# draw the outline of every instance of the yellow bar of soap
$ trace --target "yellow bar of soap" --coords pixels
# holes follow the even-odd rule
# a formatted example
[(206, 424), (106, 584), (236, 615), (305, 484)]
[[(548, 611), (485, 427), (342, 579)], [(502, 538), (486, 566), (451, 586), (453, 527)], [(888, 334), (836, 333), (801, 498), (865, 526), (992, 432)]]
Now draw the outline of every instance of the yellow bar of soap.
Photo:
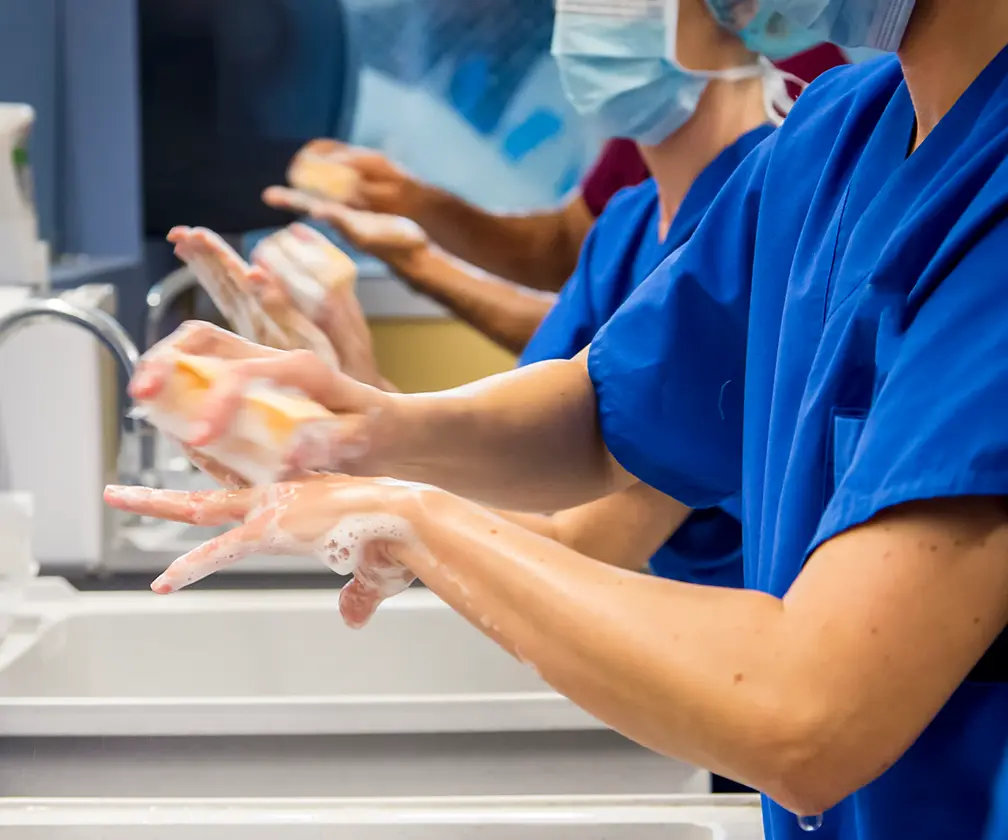
[(309, 151), (302, 151), (292, 161), (287, 174), (288, 181), (292, 187), (324, 198), (342, 203), (350, 201), (356, 196), (361, 178), (355, 169), (337, 161)]

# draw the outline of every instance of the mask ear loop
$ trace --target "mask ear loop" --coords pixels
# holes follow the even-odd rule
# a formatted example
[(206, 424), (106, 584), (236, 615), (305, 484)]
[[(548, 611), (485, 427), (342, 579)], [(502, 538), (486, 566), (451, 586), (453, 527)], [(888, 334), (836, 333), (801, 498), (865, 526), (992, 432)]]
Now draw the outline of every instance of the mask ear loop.
[(696, 78), (711, 80), (738, 81), (766, 75), (768, 66), (776, 70), (776, 68), (762, 57), (752, 64), (718, 70), (697, 70), (685, 67), (678, 59), (678, 17), (680, 0), (664, 0), (665, 60), (677, 67), (687, 74)]
[(764, 104), (766, 112), (769, 118), (775, 125), (780, 126), (794, 105), (796, 99), (792, 98), (787, 88), (788, 82), (799, 88), (799, 95), (807, 88), (808, 83), (791, 73), (779, 69), (764, 57), (760, 57), (760, 63), (764, 71)]

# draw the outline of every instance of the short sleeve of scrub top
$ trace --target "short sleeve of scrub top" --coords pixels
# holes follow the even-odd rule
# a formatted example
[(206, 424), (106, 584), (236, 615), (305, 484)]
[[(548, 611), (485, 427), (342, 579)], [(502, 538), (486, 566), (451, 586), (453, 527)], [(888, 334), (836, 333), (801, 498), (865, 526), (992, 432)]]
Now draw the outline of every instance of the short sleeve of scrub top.
[(592, 341), (587, 366), (597, 394), (599, 421), (608, 449), (621, 465), (634, 476), (694, 509), (717, 506), (741, 490), (742, 415), (750, 289), (753, 259), (752, 238), (767, 163), (776, 138), (773, 133), (751, 152), (729, 179), (687, 245), (674, 252), (634, 292)]
[(519, 366), (557, 358), (572, 358), (589, 345), (600, 326), (606, 322), (640, 281), (647, 276), (668, 252), (657, 239), (659, 208), (657, 185), (650, 179), (643, 184), (622, 190), (613, 198), (587, 235), (574, 271), (559, 294), (553, 306), (520, 356)]
[[(652, 180), (621, 192), (612, 200), (585, 240), (576, 270), (559, 295), (556, 303), (521, 355), (519, 366), (554, 358), (572, 358), (591, 342), (598, 328), (608, 320), (630, 293), (674, 247), (674, 242), (687, 238), (693, 226), (689, 218), (703, 209), (715, 195), (702, 180), (683, 209), (683, 214), (663, 244), (657, 240), (660, 212), (657, 188)], [(737, 587), (742, 586), (741, 529), (737, 504), (732, 508), (695, 511), (649, 561), (655, 575), (698, 584)], [(708, 178), (732, 164), (730, 156), (708, 173)]]

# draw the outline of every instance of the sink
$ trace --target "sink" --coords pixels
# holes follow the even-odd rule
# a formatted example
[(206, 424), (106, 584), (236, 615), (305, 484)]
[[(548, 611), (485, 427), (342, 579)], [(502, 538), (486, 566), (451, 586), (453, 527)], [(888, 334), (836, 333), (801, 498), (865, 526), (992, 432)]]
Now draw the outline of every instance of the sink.
[[(131, 735), (226, 734), (307, 734), (482, 731), (579, 730), (601, 728), (601, 724), (552, 691), (531, 670), (514, 660), (425, 590), (416, 589), (388, 601), (364, 631), (350, 631), (338, 616), (338, 591), (197, 592), (161, 597), (145, 592), (78, 593), (35, 612), (40, 621), (32, 645), (5, 656), (0, 646), (0, 735), (51, 734)], [(97, 714), (102, 704), (115, 706), (115, 715)]]
[(640, 798), (500, 798), (441, 800), (342, 800), (174, 801), (158, 800), (82, 801), (6, 800), (0, 804), (0, 831), (6, 840), (206, 840), (372, 840), (626, 840), (759, 840), (763, 837), (758, 799), (746, 797), (672, 797)]
[(612, 732), (544, 684), (534, 672), (511, 658), (426, 590), (411, 590), (386, 603), (364, 631), (349, 631), (337, 614), (337, 591), (184, 592), (165, 598), (144, 592), (78, 593), (62, 580), (36, 580), (0, 652), (0, 790), (10, 796), (329, 796), (337, 779), (341, 795), (625, 794), (708, 791), (708, 773), (655, 755)]

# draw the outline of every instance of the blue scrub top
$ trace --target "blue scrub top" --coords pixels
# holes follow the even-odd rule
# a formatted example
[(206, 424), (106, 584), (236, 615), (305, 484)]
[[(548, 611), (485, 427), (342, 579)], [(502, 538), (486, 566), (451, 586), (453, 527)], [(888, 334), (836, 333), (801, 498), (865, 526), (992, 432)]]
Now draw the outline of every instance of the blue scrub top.
[(985, 840), (1008, 840), (1008, 752), (994, 789), (992, 797), (992, 808), (989, 816)]
[[(694, 181), (671, 224), (664, 241), (659, 241), (660, 207), (657, 185), (653, 179), (619, 192), (610, 201), (586, 238), (576, 269), (559, 296), (556, 303), (519, 358), (519, 365), (575, 356), (589, 344), (596, 333), (628, 297), (669, 255), (691, 236), (715, 197), (746, 156), (773, 131), (768, 124), (748, 133), (724, 150)], [(650, 561), (655, 575), (700, 584), (741, 587), (743, 583), (740, 508), (737, 502), (725, 503), (731, 514), (719, 506), (694, 512)]]
[[(1008, 54), (1007, 50), (988, 67), (915, 153), (909, 156), (915, 124), (912, 104), (895, 56), (832, 71), (805, 90), (786, 122), (738, 168), (688, 243), (665, 261), (597, 335), (589, 355), (602, 432), (611, 452), (628, 471), (689, 505), (711, 505), (742, 491), (746, 586), (783, 597), (818, 544), (894, 505), (912, 500), (970, 495), (1008, 495), (1008, 220)], [(994, 780), (1008, 733), (1008, 688), (1003, 651), (986, 657), (906, 755), (881, 777), (827, 813), (818, 839), (980, 838)], [(793, 815), (765, 800), (764, 821), (769, 840), (806, 837)]]

